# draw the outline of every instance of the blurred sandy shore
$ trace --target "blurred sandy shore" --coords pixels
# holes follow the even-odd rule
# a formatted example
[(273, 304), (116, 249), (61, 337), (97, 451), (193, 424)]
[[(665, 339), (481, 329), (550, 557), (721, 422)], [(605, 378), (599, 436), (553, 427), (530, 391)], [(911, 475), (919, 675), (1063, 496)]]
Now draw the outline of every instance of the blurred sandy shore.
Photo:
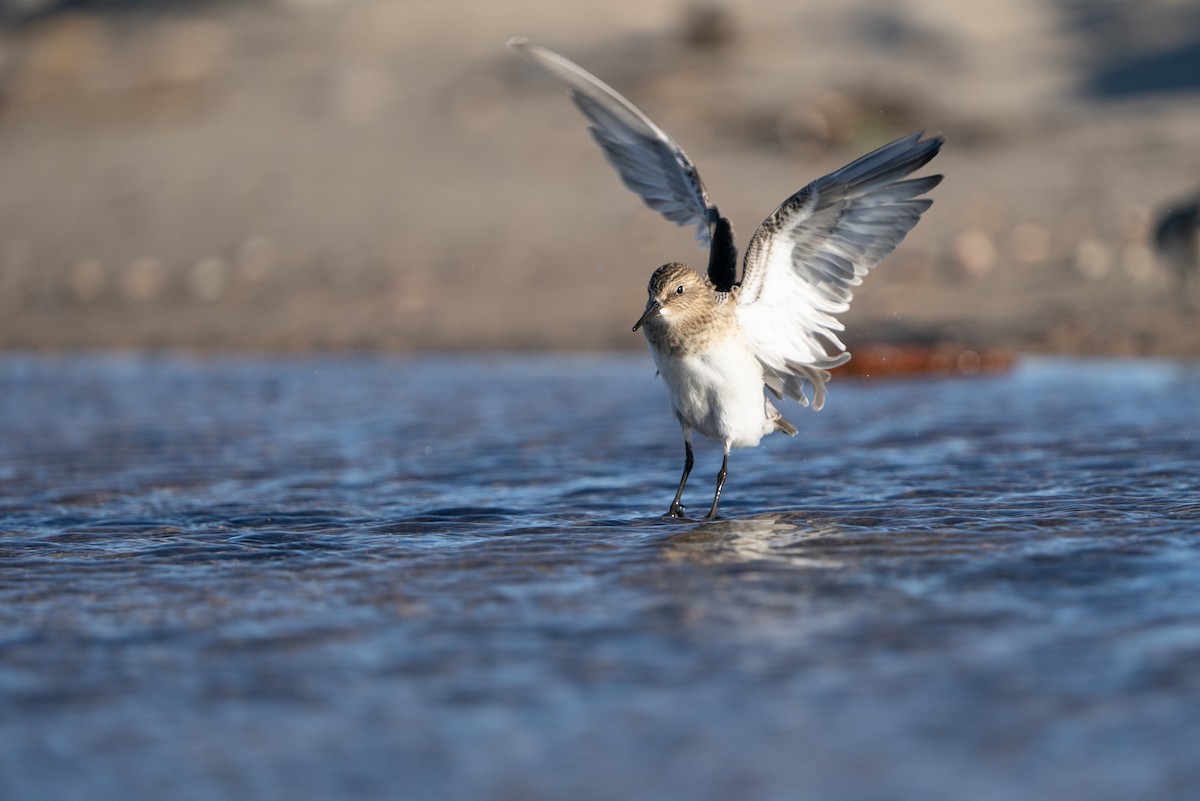
[(641, 311), (647, 275), (664, 260), (705, 263), (689, 232), (665, 223), (618, 183), (561, 88), (505, 51), (506, 39), (523, 34), (563, 51), (625, 92), (686, 148), (744, 243), (759, 221), (793, 190), (892, 137), (917, 129), (944, 133), (948, 145), (933, 166), (947, 175), (932, 210), (896, 254), (867, 279), (846, 319), (849, 342), (956, 342), (1003, 349), (1082, 353), (1200, 355), (1196, 319), (1173, 276), (1156, 258), (1150, 238), (1155, 214), (1200, 187), (1200, 93), (1154, 61), (1197, 68), (1200, 9), (1167, 0), (1116, 5), (1022, 0), (805, 3), (763, 0), (710, 7), (646, 0), (573, 5), (544, 2), (295, 0), (288, 2), (178, 3), (144, 9), (61, 12), (0, 27), (0, 348), (177, 347), (244, 349), (582, 349), (643, 347), (629, 327)]

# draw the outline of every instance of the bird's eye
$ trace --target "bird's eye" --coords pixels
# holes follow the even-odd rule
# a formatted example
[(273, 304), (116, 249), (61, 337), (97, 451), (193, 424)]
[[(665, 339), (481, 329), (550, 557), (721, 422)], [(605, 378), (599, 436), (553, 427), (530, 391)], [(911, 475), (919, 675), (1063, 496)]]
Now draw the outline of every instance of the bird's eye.
[(676, 294), (681, 295), (684, 293), (684, 287), (683, 285), (679, 285), (676, 289)]

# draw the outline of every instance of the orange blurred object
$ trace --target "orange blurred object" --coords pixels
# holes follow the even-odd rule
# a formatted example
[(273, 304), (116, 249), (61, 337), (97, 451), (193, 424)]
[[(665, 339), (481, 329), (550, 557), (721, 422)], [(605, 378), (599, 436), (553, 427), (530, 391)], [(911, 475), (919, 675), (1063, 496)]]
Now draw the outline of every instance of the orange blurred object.
[(891, 345), (861, 345), (850, 348), (853, 358), (846, 364), (834, 370), (834, 374), (868, 377), (898, 375), (948, 375), (966, 376), (1007, 371), (1015, 364), (1016, 355), (1009, 351), (975, 348), (949, 343), (944, 344), (903, 346)]

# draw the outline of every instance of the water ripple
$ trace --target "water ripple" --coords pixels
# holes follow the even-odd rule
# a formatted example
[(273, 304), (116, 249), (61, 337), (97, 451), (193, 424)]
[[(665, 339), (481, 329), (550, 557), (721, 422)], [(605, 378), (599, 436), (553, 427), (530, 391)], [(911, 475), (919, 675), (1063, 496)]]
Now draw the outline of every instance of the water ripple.
[[(0, 357), (0, 798), (388, 797), (401, 785), (407, 798), (850, 799), (1187, 798), (1200, 781), (1196, 720), (1200, 715), (1200, 436), (1200, 369), (1186, 363), (1030, 360), (1011, 374), (969, 381), (834, 382), (826, 411), (794, 414), (802, 435), (733, 454), (722, 521), (662, 519), (681, 465), (679, 436), (645, 359), (599, 357), (390, 359), (385, 357), (265, 359), (120, 356)], [(701, 444), (686, 502), (705, 510), (720, 450)]]

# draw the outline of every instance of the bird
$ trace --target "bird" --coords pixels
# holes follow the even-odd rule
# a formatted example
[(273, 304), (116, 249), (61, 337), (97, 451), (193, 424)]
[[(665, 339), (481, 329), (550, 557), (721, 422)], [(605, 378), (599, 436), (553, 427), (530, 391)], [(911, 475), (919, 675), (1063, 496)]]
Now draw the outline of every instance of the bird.
[(919, 132), (900, 138), (801, 188), (785, 200), (758, 226), (748, 243), (738, 281), (738, 253), (731, 224), (712, 201), (692, 160), (664, 130), (613, 88), (566, 57), (524, 38), (513, 38), (508, 48), (567, 84), (571, 99), (589, 123), (589, 132), (623, 182), (651, 208), (679, 226), (695, 226), (698, 245), (708, 248), (708, 266), (703, 275), (681, 262), (667, 262), (653, 271), (648, 284), (646, 307), (632, 328), (643, 332), (685, 442), (684, 471), (665, 517), (687, 519), (682, 497), (694, 463), (692, 432), (722, 444), (724, 453), (707, 519), (717, 519), (731, 449), (757, 446), (765, 435), (778, 432), (794, 437), (798, 430), (771, 401), (787, 398), (819, 411), (824, 404), (830, 370), (850, 360), (839, 334), (845, 327), (835, 316), (848, 310), (853, 290), (879, 261), (892, 252), (934, 201), (924, 195), (942, 182), (942, 174), (908, 178), (938, 155), (944, 139)]
[(1200, 273), (1200, 191), (1192, 196), (1175, 201), (1160, 212), (1157, 218), (1154, 235), (1154, 244), (1160, 259), (1168, 264), (1174, 271), (1179, 284), (1179, 300), (1190, 311), (1193, 306), (1193, 286)]

